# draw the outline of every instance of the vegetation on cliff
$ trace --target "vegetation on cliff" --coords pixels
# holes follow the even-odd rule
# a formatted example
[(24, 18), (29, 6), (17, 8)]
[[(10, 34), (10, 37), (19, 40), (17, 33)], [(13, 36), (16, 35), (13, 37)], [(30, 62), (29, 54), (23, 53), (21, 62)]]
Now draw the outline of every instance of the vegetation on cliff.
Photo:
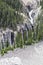
[(22, 22), (23, 17), (19, 14), (17, 13), (22, 11), (22, 6), (20, 2), (18, 1), (20, 0), (0, 0), (0, 27), (4, 27), (4, 28), (8, 27), (14, 29), (15, 29), (17, 24), (21, 22)]

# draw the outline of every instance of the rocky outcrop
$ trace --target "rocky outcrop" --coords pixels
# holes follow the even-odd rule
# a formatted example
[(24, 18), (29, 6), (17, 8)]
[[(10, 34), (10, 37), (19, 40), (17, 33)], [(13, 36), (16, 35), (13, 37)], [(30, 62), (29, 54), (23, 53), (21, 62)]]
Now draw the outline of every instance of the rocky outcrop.
[(2, 30), (1, 28), (0, 35), (0, 46), (1, 48), (0, 49), (5, 48), (7, 43), (9, 45), (11, 46), (14, 45), (14, 40), (16, 35), (14, 31), (7, 28), (6, 30)]

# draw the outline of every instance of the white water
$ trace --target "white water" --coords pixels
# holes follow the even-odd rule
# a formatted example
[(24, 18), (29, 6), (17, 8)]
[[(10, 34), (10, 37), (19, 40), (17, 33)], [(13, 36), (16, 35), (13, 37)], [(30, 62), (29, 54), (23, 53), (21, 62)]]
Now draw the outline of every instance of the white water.
[[(29, 13), (29, 15), (30, 19), (29, 19), (32, 25), (34, 25), (35, 22), (36, 24), (35, 19), (37, 19), (37, 18), (41, 11), (41, 6), (39, 7), (35, 10), (31, 10)], [(32, 17), (32, 15), (33, 15), (33, 16)]]
[(0, 65), (4, 65), (2, 64), (7, 65), (23, 65), (20, 58), (18, 57), (13, 57), (9, 58), (5, 58), (0, 60)]
[(9, 51), (11, 52), (8, 52), (8, 54), (6, 54), (2, 57), (0, 59), (0, 65), (4, 65), (2, 64), (7, 65), (43, 65), (43, 41), (41, 42), (40, 42), (34, 45), (28, 46), (22, 49), (19, 48), (14, 50), (13, 52)]

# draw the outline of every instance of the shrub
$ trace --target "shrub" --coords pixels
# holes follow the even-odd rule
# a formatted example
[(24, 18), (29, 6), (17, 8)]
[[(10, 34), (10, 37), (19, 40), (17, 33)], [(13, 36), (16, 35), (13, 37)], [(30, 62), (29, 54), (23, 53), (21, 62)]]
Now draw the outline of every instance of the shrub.
[(7, 48), (5, 48), (4, 51), (4, 53), (7, 53)]
[(12, 45), (12, 47), (10, 46), (8, 47), (7, 47), (1, 50), (1, 52), (0, 52), (3, 57), (4, 53), (7, 53), (7, 51), (12, 50), (13, 52), (14, 48)]
[(32, 43), (32, 39), (30, 37), (25, 43), (25, 45), (31, 45)]
[(24, 42), (21, 37), (20, 44), (20, 48), (23, 48)]
[(3, 57), (4, 53), (4, 49), (1, 50), (1, 54)]
[(12, 50), (13, 52), (14, 48), (12, 45), (12, 47), (10, 46), (9, 45), (6, 49), (8, 50), (6, 51)]
[(21, 41), (21, 35), (20, 31), (17, 35), (16, 40), (16, 46), (19, 47), (20, 47)]

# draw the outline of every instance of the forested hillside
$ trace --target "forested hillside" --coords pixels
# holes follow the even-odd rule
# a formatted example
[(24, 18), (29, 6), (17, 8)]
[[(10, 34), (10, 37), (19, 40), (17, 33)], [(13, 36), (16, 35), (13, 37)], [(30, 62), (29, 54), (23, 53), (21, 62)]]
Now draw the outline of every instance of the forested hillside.
[(0, 27), (6, 28), (7, 27), (14, 29), (16, 28), (17, 23), (18, 23), (22, 22), (22, 19), (23, 17), (17, 13), (22, 11), (22, 6), (20, 2), (18, 1), (20, 0), (0, 0)]

